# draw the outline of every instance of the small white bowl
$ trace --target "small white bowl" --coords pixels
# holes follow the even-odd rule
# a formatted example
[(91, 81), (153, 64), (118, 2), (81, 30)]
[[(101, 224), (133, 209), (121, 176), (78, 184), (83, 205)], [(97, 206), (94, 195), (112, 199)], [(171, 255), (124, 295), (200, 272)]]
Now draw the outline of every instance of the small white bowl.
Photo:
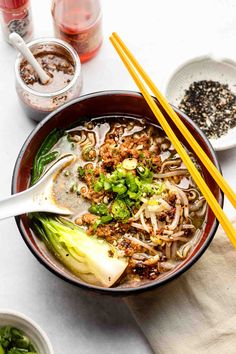
[(39, 354), (54, 354), (52, 346), (45, 332), (32, 320), (26, 316), (22, 314), (15, 311), (4, 309), (0, 309), (0, 327), (8, 325), (12, 326), (18, 329), (23, 331), (29, 338), (32, 342)]
[[(209, 80), (217, 81), (223, 84), (228, 84), (230, 90), (236, 94), (236, 62), (229, 59), (215, 59), (209, 56), (202, 57), (199, 57), (186, 62), (176, 70), (169, 80), (166, 89), (166, 97), (169, 102), (175, 106), (178, 107), (181, 101), (184, 96), (185, 92), (194, 81)], [(209, 139), (213, 147), (216, 151), (229, 149), (236, 146), (236, 127), (229, 130), (228, 133), (217, 139)]]

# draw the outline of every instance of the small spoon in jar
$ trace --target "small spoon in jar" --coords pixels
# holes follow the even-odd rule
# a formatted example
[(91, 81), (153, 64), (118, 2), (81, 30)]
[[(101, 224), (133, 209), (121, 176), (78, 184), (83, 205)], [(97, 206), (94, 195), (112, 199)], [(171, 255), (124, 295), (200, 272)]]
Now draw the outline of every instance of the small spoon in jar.
[(60, 171), (66, 166), (70, 164), (75, 160), (75, 156), (71, 154), (67, 154), (62, 157), (50, 167), (48, 171), (45, 174), (35, 185), (24, 191), (13, 195), (10, 197), (0, 201), (0, 220), (10, 217), (31, 212), (47, 212), (66, 215), (70, 215), (72, 213), (69, 209), (57, 206), (53, 197), (52, 189), (54, 180)]
[(31, 65), (34, 69), (36, 73), (37, 73), (42, 84), (46, 84), (49, 82), (50, 78), (42, 68), (26, 44), (21, 36), (15, 32), (14, 32), (9, 35), (9, 39), (11, 43), (22, 55)]

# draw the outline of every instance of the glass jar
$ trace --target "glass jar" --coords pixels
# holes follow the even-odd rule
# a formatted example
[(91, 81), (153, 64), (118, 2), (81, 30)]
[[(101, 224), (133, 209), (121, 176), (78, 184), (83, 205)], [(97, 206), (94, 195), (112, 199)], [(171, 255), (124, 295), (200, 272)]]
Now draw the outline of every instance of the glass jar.
[(81, 65), (79, 57), (75, 50), (69, 45), (63, 41), (53, 38), (47, 38), (43, 39), (38, 39), (30, 42), (27, 45), (35, 56), (50, 55), (57, 57), (66, 57), (73, 65), (74, 69), (73, 76), (70, 82), (60, 89), (58, 89), (58, 84), (56, 90), (48, 92), (47, 83), (46, 85), (38, 84), (39, 90), (33, 89), (26, 84), (22, 77), (24, 69), (22, 69), (22, 65), (25, 60), (21, 55), (18, 55), (15, 65), (16, 85), (16, 90), (22, 106), (27, 116), (36, 121), (40, 121), (51, 112), (63, 104), (79, 96), (82, 84), (81, 73)]
[(19, 34), (25, 41), (29, 41), (32, 37), (33, 33), (32, 17), (30, 4), (30, 0), (0, 0), (1, 20), (2, 31), (4, 36), (5, 40), (10, 43), (9, 40), (9, 34), (15, 32)]
[(81, 62), (84, 62), (90, 59), (96, 55), (102, 43), (102, 15), (101, 6), (99, 0), (52, 0), (52, 15), (53, 19), (55, 36), (64, 40), (74, 47), (80, 57)]

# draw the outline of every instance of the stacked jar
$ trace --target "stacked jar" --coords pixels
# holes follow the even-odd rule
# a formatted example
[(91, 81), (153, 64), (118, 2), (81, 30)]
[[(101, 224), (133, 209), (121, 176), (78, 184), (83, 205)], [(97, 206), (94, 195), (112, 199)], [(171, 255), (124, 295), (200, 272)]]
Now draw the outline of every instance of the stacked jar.
[(29, 41), (32, 37), (33, 33), (32, 17), (30, 4), (30, 0), (0, 0), (1, 20), (2, 31), (4, 36), (5, 40), (9, 42), (9, 33), (15, 32), (19, 34), (25, 41)]

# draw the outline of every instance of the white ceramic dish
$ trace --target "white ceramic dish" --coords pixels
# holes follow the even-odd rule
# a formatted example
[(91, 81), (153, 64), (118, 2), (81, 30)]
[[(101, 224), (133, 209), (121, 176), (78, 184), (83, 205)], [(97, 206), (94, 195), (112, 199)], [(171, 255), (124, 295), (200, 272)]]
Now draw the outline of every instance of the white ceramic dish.
[[(178, 108), (178, 106), (184, 95), (185, 91), (194, 81), (207, 80), (219, 81), (221, 83), (228, 84), (230, 89), (236, 94), (236, 62), (228, 59), (221, 59), (217, 60), (207, 56), (205, 57), (199, 57), (187, 62), (178, 68), (170, 78), (166, 88), (166, 96), (169, 102)], [(236, 146), (236, 128), (230, 129), (228, 133), (217, 139), (211, 139), (210, 141), (213, 147), (217, 151), (224, 150), (232, 148)]]
[(39, 354), (54, 354), (52, 346), (45, 332), (32, 320), (26, 316), (20, 313), (10, 310), (0, 309), (0, 327), (7, 325), (13, 326), (23, 331), (30, 339), (37, 350)]

